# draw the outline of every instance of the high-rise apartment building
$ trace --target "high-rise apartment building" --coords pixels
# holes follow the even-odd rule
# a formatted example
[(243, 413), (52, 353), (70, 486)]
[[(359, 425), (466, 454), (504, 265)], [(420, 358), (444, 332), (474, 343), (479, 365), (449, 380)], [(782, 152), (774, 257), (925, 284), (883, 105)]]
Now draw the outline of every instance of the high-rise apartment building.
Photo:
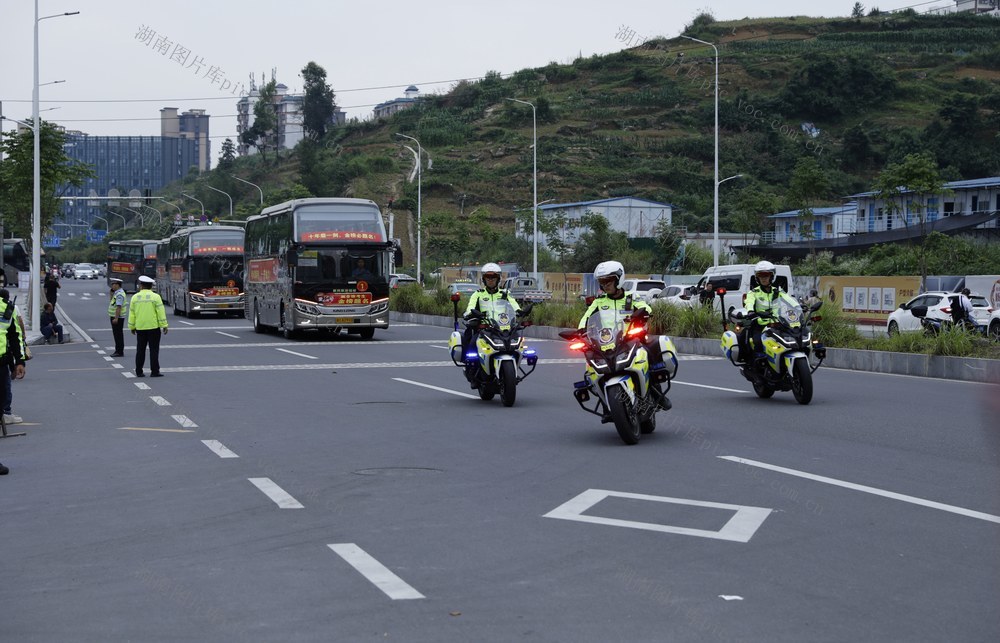
[[(286, 85), (278, 82), (273, 102), (273, 108), (277, 116), (276, 149), (291, 149), (304, 138), (304, 96), (300, 94), (290, 94)], [(254, 108), (260, 96), (259, 87), (252, 85), (250, 92), (237, 102), (237, 125), (238, 139), (235, 144), (240, 157), (256, 153), (256, 149), (242, 142), (242, 134), (250, 129), (255, 121)], [(346, 122), (346, 112), (337, 108), (330, 122), (330, 126), (341, 125)]]

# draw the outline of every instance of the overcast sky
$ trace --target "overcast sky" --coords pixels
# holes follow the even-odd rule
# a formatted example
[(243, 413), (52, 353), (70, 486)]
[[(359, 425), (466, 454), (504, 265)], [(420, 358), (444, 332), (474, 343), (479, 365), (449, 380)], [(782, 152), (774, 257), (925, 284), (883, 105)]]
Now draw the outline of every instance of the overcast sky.
[[(159, 135), (159, 108), (204, 109), (211, 115), (212, 155), (217, 157), (223, 138), (236, 136), (235, 104), (242, 89), (249, 89), (251, 73), (258, 79), (276, 68), (278, 80), (294, 91), (301, 89), (300, 69), (313, 60), (325, 68), (339, 104), (351, 117), (368, 118), (373, 105), (402, 95), (406, 85), (416, 84), (423, 93), (444, 92), (458, 79), (479, 77), (491, 69), (506, 74), (525, 68), (570, 62), (578, 56), (609, 53), (628, 47), (622, 35), (633, 31), (635, 40), (661, 35), (675, 38), (699, 11), (710, 10), (718, 20), (791, 15), (849, 16), (854, 0), (821, 0), (806, 5), (798, 0), (718, 1), (585, 0), (546, 2), (539, 0), (508, 0), (504, 2), (386, 0), (368, 3), (333, 0), (240, 1), (234, 0), (175, 0), (159, 3), (130, 0), (39, 0), (39, 17), (80, 10), (79, 15), (42, 20), (39, 24), (40, 84), (63, 79), (65, 83), (40, 87), (41, 109), (59, 106), (40, 117), (95, 135)], [(33, 1), (0, 0), (0, 97), (4, 116), (23, 119), (31, 116)], [(886, 10), (915, 5), (921, 0), (897, 0), (886, 4), (863, 3)]]

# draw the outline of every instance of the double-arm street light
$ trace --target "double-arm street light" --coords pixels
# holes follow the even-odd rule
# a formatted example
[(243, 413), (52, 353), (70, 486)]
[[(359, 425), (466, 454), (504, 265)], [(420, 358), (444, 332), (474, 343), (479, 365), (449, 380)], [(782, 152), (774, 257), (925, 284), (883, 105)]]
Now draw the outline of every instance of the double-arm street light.
[(201, 207), (201, 220), (204, 221), (205, 219), (205, 213), (204, 204), (198, 199), (186, 193), (182, 193), (181, 196), (192, 200), (198, 202)]
[(206, 184), (205, 187), (216, 192), (224, 194), (229, 200), (229, 219), (233, 219), (233, 201), (231, 196), (227, 193), (223, 191)]
[(506, 100), (523, 104), (530, 106), (532, 110), (533, 134), (533, 142), (532, 146), (533, 152), (533, 274), (537, 284), (538, 274), (538, 228), (537, 224), (538, 218), (537, 179), (537, 132), (536, 109), (535, 105), (530, 102), (518, 99), (510, 98), (506, 98)]
[(122, 209), (124, 209), (127, 211), (131, 212), (136, 215), (140, 217), (140, 223), (141, 227), (145, 227), (144, 218), (144, 217), (141, 212), (126, 207)]
[(110, 228), (109, 221), (106, 219), (98, 215), (94, 215), (93, 214), (94, 218), (99, 219), (105, 222), (106, 226), (106, 234), (110, 232)]
[(417, 160), (418, 197), (417, 208), (417, 263), (416, 267), (417, 277), (421, 284), (423, 283), (421, 269), (421, 204), (422, 198), (421, 189), (422, 167), (422, 147), (420, 143), (416, 138), (400, 133), (396, 133), (396, 135), (413, 141), (417, 144), (416, 156)]
[(112, 210), (106, 210), (107, 213), (111, 214), (120, 218), (123, 220), (123, 224), (122, 229), (125, 229), (127, 226), (127, 219), (122, 215)]
[(32, 257), (31, 293), (30, 297), (31, 305), (28, 309), (31, 320), (31, 329), (33, 333), (41, 333), (40, 315), (37, 310), (41, 300), (41, 279), (40, 275), (41, 259), (41, 190), (40, 167), (40, 138), (39, 103), (39, 23), (43, 20), (57, 17), (75, 15), (80, 12), (67, 12), (39, 17), (38, 12), (38, 0), (34, 1), (33, 66), (33, 89), (32, 104), (34, 139), (33, 170)]
[(151, 206), (145, 204), (144, 203), (142, 207), (143, 207), (147, 208), (155, 212), (158, 216), (158, 224), (162, 224), (162, 215), (161, 211)]
[(243, 183), (245, 183), (254, 187), (259, 191), (260, 195), (260, 205), (263, 206), (263, 202), (264, 198), (262, 189), (257, 185), (231, 174), (229, 176)]
[(715, 53), (714, 112), (715, 112), (714, 127), (714, 210), (713, 255), (713, 266), (718, 267), (720, 250), (719, 237), (719, 193), (718, 188), (720, 183), (719, 178), (719, 115), (718, 100), (719, 96), (718, 73), (719, 58), (717, 47), (712, 43), (688, 36), (681, 35), (680, 37), (713, 47)]

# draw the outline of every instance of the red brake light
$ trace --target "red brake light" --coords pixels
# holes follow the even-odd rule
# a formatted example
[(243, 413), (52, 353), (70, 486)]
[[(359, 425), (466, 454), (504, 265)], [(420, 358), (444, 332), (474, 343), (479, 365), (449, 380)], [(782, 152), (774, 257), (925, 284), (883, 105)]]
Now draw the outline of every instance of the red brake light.
[(582, 350), (587, 345), (583, 342), (577, 341), (579, 342), (574, 342), (570, 344), (570, 349), (573, 350)]
[(719, 288), (715, 291), (718, 295), (722, 295), (726, 294), (727, 290), (724, 288)]
[(645, 328), (642, 326), (635, 326), (628, 331), (628, 336), (633, 336), (641, 334), (645, 332)]
[(461, 297), (459, 293), (453, 293), (450, 298), (452, 302), (456, 302), (460, 301)]
[(594, 302), (595, 297), (591, 296), (587, 296), (585, 299), (585, 303), (589, 306)]
[(943, 308), (940, 310), (944, 313), (949, 314), (951, 313), (951, 307), (949, 306), (947, 306)]

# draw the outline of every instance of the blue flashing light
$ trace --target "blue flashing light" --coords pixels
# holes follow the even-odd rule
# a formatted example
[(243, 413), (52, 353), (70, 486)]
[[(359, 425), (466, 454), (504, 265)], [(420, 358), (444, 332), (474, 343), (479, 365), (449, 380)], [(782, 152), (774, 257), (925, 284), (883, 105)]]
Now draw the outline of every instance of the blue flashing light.
[(533, 349), (528, 349), (523, 352), (523, 355), (527, 356), (531, 356), (536, 354), (536, 351)]
[(589, 388), (588, 387), (589, 385), (587, 381), (580, 381), (574, 383), (574, 388), (579, 389)]
[(470, 352), (465, 355), (466, 359), (471, 360), (478, 360), (478, 353), (476, 352)]

